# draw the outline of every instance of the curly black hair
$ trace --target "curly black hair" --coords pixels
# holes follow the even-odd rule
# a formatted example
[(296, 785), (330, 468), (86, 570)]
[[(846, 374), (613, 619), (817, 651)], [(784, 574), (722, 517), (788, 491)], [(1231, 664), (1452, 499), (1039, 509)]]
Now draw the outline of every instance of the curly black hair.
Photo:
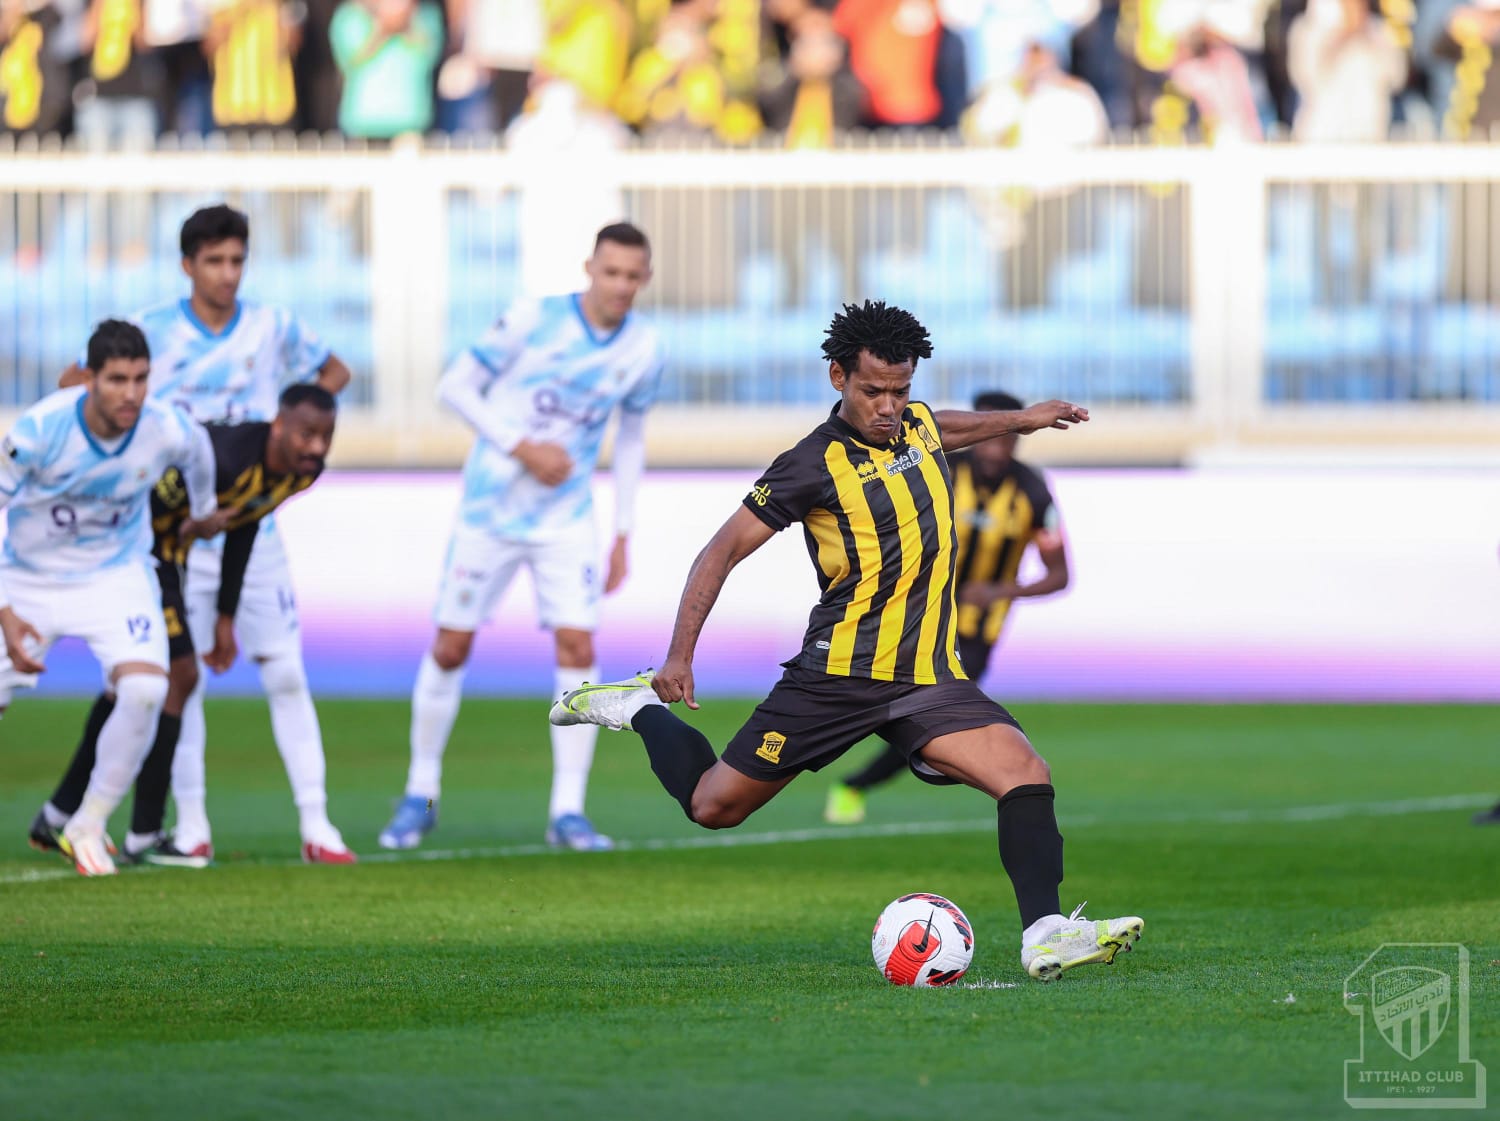
[(918, 320), (907, 311), (880, 301), (865, 300), (862, 305), (846, 304), (830, 323), (822, 349), (825, 358), (838, 363), (845, 372), (852, 372), (857, 366), (861, 352), (867, 350), (882, 361), (895, 364), (910, 360), (914, 367), (919, 359), (931, 356), (932, 348), (928, 332)]

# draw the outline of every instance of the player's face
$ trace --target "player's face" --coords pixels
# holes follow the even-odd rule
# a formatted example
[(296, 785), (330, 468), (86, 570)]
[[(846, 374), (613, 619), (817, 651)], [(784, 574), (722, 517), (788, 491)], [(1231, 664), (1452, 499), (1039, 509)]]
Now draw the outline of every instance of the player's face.
[(304, 403), (289, 410), (282, 410), (273, 423), (272, 440), (279, 462), (271, 465), (275, 469), (306, 475), (321, 471), (330, 447), (335, 425), (335, 414)]
[(194, 256), (183, 258), (182, 269), (192, 282), (193, 295), (216, 310), (228, 312), (234, 307), (248, 251), (245, 242), (237, 238), (228, 238), (223, 240), (202, 245)]
[(853, 371), (846, 371), (836, 362), (830, 363), (830, 381), (843, 396), (838, 415), (855, 429), (866, 443), (877, 446), (887, 444), (896, 436), (901, 416), (909, 400), (914, 364), (910, 359), (899, 363), (888, 363), (863, 350)]
[(149, 359), (109, 358), (98, 372), (90, 372), (88, 411), (101, 434), (109, 438), (123, 434), (136, 424), (147, 396), (149, 375)]
[(618, 324), (631, 309), (637, 294), (649, 281), (652, 275), (649, 251), (644, 248), (605, 241), (600, 243), (584, 267), (591, 280), (586, 297), (594, 317), (607, 324)]
[(1019, 436), (1014, 433), (981, 442), (973, 446), (970, 452), (974, 462), (981, 472), (988, 475), (996, 475), (1004, 471), (1013, 459)]

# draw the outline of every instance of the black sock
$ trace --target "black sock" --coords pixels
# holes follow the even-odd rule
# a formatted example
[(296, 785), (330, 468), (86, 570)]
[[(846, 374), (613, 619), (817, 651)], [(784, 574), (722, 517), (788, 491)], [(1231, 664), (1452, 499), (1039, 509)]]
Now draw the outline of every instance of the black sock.
[(116, 699), (102, 692), (96, 699), (89, 713), (82, 738), (69, 765), (68, 770), (50, 800), (57, 809), (70, 816), (78, 810), (86, 791), (96, 759), (97, 741), (101, 730), (114, 708)]
[(181, 728), (181, 716), (163, 712), (159, 717), (156, 737), (136, 779), (132, 811), (131, 832), (142, 835), (161, 832), (164, 823), (166, 802), (170, 787), (172, 764)]
[(664, 789), (679, 802), (687, 816), (692, 820), (692, 796), (701, 777), (717, 760), (714, 749), (703, 734), (677, 717), (664, 705), (648, 704), (631, 719), (632, 728), (642, 737), (653, 770)]
[(1060, 913), (1059, 887), (1063, 877), (1063, 839), (1058, 829), (1054, 809), (1055, 789), (1049, 784), (1029, 784), (1014, 788), (1000, 798), (997, 806), (999, 849), (1002, 862), (1013, 884), (1024, 929), (1045, 916)]
[(890, 780), (900, 773), (909, 769), (906, 757), (899, 749), (887, 744), (881, 752), (876, 756), (862, 769), (843, 781), (845, 785), (858, 790), (865, 790)]

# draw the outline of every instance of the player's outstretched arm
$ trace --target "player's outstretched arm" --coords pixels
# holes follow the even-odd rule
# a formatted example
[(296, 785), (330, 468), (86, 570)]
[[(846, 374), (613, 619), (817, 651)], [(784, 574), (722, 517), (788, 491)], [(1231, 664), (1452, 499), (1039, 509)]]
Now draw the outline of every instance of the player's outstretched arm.
[(334, 354), (330, 354), (318, 371), (317, 384), (330, 393), (336, 395), (346, 388), (352, 377), (351, 369)]
[(692, 563), (680, 602), (667, 658), (651, 683), (659, 698), (668, 704), (684, 699), (689, 708), (699, 708), (694, 696), (691, 664), (701, 630), (730, 572), (739, 563), (759, 548), (774, 535), (774, 530), (742, 506), (726, 521)]
[(1021, 411), (978, 411), (942, 410), (934, 414), (942, 435), (944, 451), (955, 451), (997, 437), (1010, 434), (1025, 434), (1048, 428), (1067, 429), (1071, 424), (1085, 422), (1089, 419), (1088, 410), (1068, 402), (1053, 400), (1031, 406)]
[(75, 362), (68, 366), (59, 377), (58, 388), (61, 389), (83, 384), (87, 376), (87, 372)]

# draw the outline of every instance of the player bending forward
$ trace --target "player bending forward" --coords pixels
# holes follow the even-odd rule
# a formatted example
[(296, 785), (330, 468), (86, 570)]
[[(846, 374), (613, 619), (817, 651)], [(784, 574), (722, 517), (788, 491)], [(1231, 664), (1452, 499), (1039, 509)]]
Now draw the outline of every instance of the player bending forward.
[[(694, 561), (680, 604), (667, 657), (658, 673), (571, 690), (550, 711), (554, 724), (590, 723), (639, 733), (657, 778), (695, 823), (712, 829), (736, 827), (803, 771), (821, 769), (868, 735), (878, 735), (905, 752), (911, 769), (929, 783), (970, 785), (997, 799), (1000, 857), (1015, 890), (1022, 923), (1021, 961), (1032, 977), (1048, 982), (1075, 965), (1111, 961), (1139, 938), (1145, 923), (1137, 916), (1094, 921), (1059, 912), (1064, 845), (1056, 824), (1050, 772), (1012, 716), (966, 677), (957, 654), (952, 483), (944, 454), (991, 438), (1087, 421), (1087, 410), (1055, 400), (1020, 411), (937, 412), (909, 397), (916, 363), (932, 353), (928, 333), (914, 317), (900, 309), (869, 301), (835, 315), (822, 348), (840, 401), (823, 424), (775, 461)], [(800, 520), (823, 594), (812, 614), (801, 652), (718, 759), (707, 739), (665, 707), (680, 700), (696, 710), (692, 662), (700, 631), (730, 571), (779, 531)]]

